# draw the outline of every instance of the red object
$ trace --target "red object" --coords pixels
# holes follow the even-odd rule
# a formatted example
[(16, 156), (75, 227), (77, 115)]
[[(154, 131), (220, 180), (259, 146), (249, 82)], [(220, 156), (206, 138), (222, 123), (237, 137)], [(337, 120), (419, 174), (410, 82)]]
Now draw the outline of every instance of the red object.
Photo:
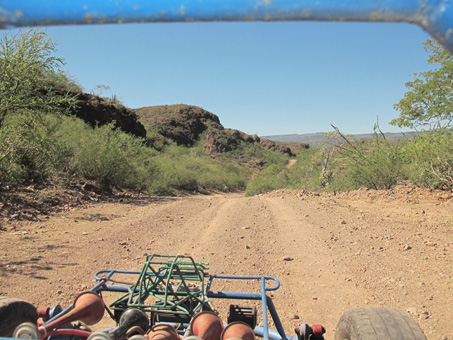
[(253, 329), (247, 324), (238, 320), (227, 325), (223, 331), (221, 335), (221, 340), (226, 340), (232, 338), (240, 339), (245, 340), (255, 340), (256, 338)]
[(90, 291), (86, 291), (78, 295), (74, 301), (73, 305), (73, 309), (61, 317), (45, 325), (42, 325), (39, 329), (43, 338), (47, 337), (49, 332), (67, 323), (78, 320), (82, 321), (84, 324), (89, 325), (95, 324), (101, 320), (104, 314), (104, 303), (101, 297), (95, 293)]
[(315, 337), (322, 337), (322, 336), (325, 332), (325, 328), (321, 325), (314, 325), (310, 328), (312, 328), (312, 335)]
[(160, 324), (153, 326), (146, 335), (146, 337), (150, 340), (180, 340), (179, 336), (177, 332), (171, 325), (165, 324)]
[(66, 335), (72, 335), (81, 337), (88, 338), (92, 333), (88, 331), (77, 329), (56, 329), (58, 330), (54, 330), (47, 333), (47, 336)]
[(39, 318), (43, 318), (41, 319), (45, 322), (49, 320), (49, 317), (50, 307), (41, 307), (37, 309), (38, 317)]
[(216, 313), (209, 311), (205, 311), (199, 313), (193, 317), (190, 326), (193, 335), (197, 336), (205, 340), (219, 340), (223, 329), (223, 324), (220, 318)]

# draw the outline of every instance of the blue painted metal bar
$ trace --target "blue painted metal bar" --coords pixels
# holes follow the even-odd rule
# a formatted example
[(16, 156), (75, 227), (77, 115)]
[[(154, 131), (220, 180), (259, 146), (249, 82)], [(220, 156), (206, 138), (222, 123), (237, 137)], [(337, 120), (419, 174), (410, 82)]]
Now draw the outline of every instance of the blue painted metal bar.
[(287, 20), (354, 21), (406, 22), (419, 25), (453, 53), (453, 2), (449, 0), (320, 0), (212, 0), (208, 1), (198, 0), (44, 0), (40, 1), (20, 0), (0, 0), (0, 27), (69, 24), (117, 23), (140, 22), (176, 22), (199, 21), (240, 21), (261, 20), (272, 21)]
[(268, 309), (270, 313), (278, 332), (282, 338), (283, 339), (284, 339), (285, 333), (279, 317), (277, 313), (274, 305), (272, 299), (266, 296), (267, 306), (268, 304)]
[(207, 288), (207, 290), (209, 290), (211, 286), (213, 279), (223, 279), (244, 280), (260, 280), (262, 279), (267, 280), (274, 281), (276, 285), (273, 287), (265, 287), (265, 291), (274, 291), (280, 288), (280, 283), (278, 279), (274, 277), (266, 276), (239, 276), (217, 275), (209, 275), (209, 282)]
[(73, 303), (72, 305), (71, 305), (53, 317), (51, 318), (42, 325), (43, 326), (45, 326), (50, 323), (66, 314), (70, 312), (74, 307)]
[[(286, 335), (282, 339), (282, 337), (276, 330), (268, 329), (269, 339), (274, 340), (289, 340), (292, 338)], [(263, 337), (264, 331), (263, 327), (256, 326), (254, 330), (255, 335), (260, 336), (258, 337)]]
[(268, 318), (267, 315), (267, 297), (265, 293), (266, 289), (265, 284), (265, 279), (263, 278), (262, 277), (261, 282), (262, 307), (263, 315), (263, 336), (264, 340), (268, 340), (269, 338)]
[[(286, 338), (286, 336), (283, 327), (271, 299), (266, 295), (266, 291), (270, 291), (277, 290), (280, 286), (279, 280), (273, 277), (245, 276), (246, 277), (236, 276), (214, 275), (210, 275), (209, 284), (208, 282), (206, 293), (208, 297), (219, 298), (241, 299), (258, 300), (262, 300), (263, 322), (263, 335), (264, 340), (268, 340), (269, 338), (268, 320), (267, 311), (269, 311), (280, 335), (282, 340)], [(213, 279), (257, 280), (261, 280), (261, 293), (250, 293), (228, 292), (218, 292), (210, 291)], [(266, 287), (266, 280), (273, 280), (277, 285), (273, 287)]]
[[(135, 271), (117, 270), (100, 270), (94, 274), (94, 277), (96, 281), (107, 280), (107, 281), (115, 274), (137, 274), (137, 275), (141, 274), (141, 271)], [(100, 277), (101, 274), (105, 274), (106, 273), (108, 274), (104, 277)]]

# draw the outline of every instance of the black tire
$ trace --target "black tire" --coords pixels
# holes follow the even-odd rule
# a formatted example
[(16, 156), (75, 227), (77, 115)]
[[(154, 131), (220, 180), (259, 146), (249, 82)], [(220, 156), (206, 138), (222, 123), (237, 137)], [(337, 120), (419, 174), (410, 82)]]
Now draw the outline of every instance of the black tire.
[(36, 324), (38, 318), (37, 311), (35, 307), (29, 303), (19, 299), (15, 298), (0, 297), (0, 337), (12, 337), (15, 329), (17, 326), (25, 322), (30, 322)]
[(406, 340), (426, 340), (426, 337), (419, 326), (410, 316), (403, 312), (398, 310), (383, 308), (359, 308), (346, 311), (341, 317), (337, 325), (335, 336), (335, 340), (387, 340), (391, 339)]

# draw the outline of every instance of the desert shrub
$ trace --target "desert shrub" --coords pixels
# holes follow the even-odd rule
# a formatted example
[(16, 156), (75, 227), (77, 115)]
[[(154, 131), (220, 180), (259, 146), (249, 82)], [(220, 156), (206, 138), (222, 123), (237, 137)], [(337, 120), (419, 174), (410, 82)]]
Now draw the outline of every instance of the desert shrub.
[(54, 156), (54, 150), (59, 146), (58, 142), (55, 138), (54, 131), (55, 127), (59, 124), (57, 116), (43, 114), (38, 117), (33, 113), (23, 111), (21, 115), (10, 115), (6, 117), (0, 130), (0, 152), (2, 156), (0, 160), (0, 184), (6, 185), (24, 184), (41, 181), (50, 175), (55, 173), (57, 159)]
[(24, 115), (8, 116), (0, 132), (0, 152), (5, 155), (0, 163), (0, 185), (17, 183), (18, 184), (40, 180), (50, 175), (70, 178), (74, 176), (95, 181), (104, 190), (129, 188), (146, 190), (154, 194), (170, 194), (183, 190), (195, 191), (202, 190), (233, 190), (244, 188), (250, 172), (233, 163), (211, 159), (204, 151), (198, 148), (189, 148), (172, 144), (166, 144), (161, 151), (146, 146), (145, 141), (114, 129), (112, 125), (93, 128), (78, 118), (43, 114), (38, 120), (33, 114), (29, 119)]
[(229, 152), (218, 155), (220, 156), (218, 157), (224, 161), (233, 161), (237, 163), (242, 165), (251, 164), (256, 167), (257, 162), (263, 164), (263, 168), (274, 164), (278, 164), (283, 165), (287, 163), (289, 156), (285, 154), (267, 149), (256, 143), (241, 142), (235, 149)]
[(173, 145), (170, 145), (165, 148), (165, 152), (157, 154), (149, 165), (149, 173), (153, 180), (149, 183), (148, 192), (156, 194), (171, 194), (179, 190), (198, 191), (202, 189), (207, 190), (222, 190), (224, 191), (244, 188), (248, 173), (239, 167), (233, 164), (221, 163), (211, 159), (200, 149)]
[(196, 190), (196, 182), (191, 182), (189, 178), (184, 178), (178, 168), (178, 164), (171, 158), (163, 154), (154, 158), (148, 165), (147, 170), (148, 175), (147, 190), (150, 194), (159, 194), (157, 195), (172, 194), (178, 190)]
[(398, 180), (403, 179), (403, 170), (402, 156), (399, 143), (393, 144), (395, 145), (386, 144), (376, 147), (376, 145), (368, 145), (370, 148), (365, 159), (361, 159), (360, 157), (350, 157), (349, 164), (345, 177), (357, 188), (364, 186), (364, 187), (376, 189), (389, 189), (398, 182)]
[(289, 170), (284, 165), (278, 164), (274, 164), (269, 166), (259, 175), (254, 178), (247, 184), (246, 189), (246, 195), (250, 196), (282, 188), (285, 188), (289, 186), (288, 183), (289, 176), (288, 175)]
[(154, 129), (146, 127), (146, 145), (159, 151), (164, 151), (165, 147), (175, 143), (160, 134)]
[(0, 172), (0, 185), (11, 185), (39, 181), (55, 171), (53, 152), (58, 144), (54, 138), (54, 128), (59, 125), (57, 116), (68, 113), (75, 103), (75, 99), (69, 94), (53, 92), (51, 78), (62, 78), (63, 73), (58, 68), (64, 63), (63, 59), (53, 56), (55, 49), (55, 43), (42, 31), (30, 29), (25, 32), (6, 33), (0, 41)]
[(399, 180), (404, 178), (403, 171), (404, 154), (401, 143), (390, 143), (385, 137), (376, 124), (370, 141), (358, 141), (352, 140), (343, 135), (338, 129), (334, 127), (338, 133), (343, 139), (343, 143), (338, 145), (340, 155), (347, 158), (347, 169), (343, 177), (354, 186), (354, 188), (364, 187), (376, 189), (387, 189), (393, 186)]
[(222, 163), (214, 162), (211, 160), (201, 159), (199, 158), (195, 160), (190, 160), (190, 164), (185, 168), (198, 175), (196, 179), (199, 187), (205, 189), (227, 191), (241, 189), (245, 188), (245, 185), (248, 179), (248, 172), (233, 164), (227, 163)]
[(298, 154), (296, 164), (290, 169), (292, 170), (290, 174), (295, 187), (298, 188), (310, 190), (320, 190), (322, 186), (321, 187), (320, 180), (320, 174), (322, 170), (323, 160), (324, 162), (323, 151), (321, 148), (312, 148), (304, 151)]
[(260, 173), (256, 173), (253, 178), (247, 185), (247, 196), (284, 188), (314, 190), (322, 190), (323, 188), (320, 182), (320, 174), (324, 160), (323, 149), (319, 148), (310, 148), (300, 152), (297, 156), (296, 161), (292, 166), (287, 166), (288, 159), (285, 155), (282, 159), (280, 154), (276, 157), (277, 163), (271, 163)]
[(113, 125), (106, 125), (98, 128), (92, 129), (85, 125), (79, 125), (78, 131), (72, 127), (73, 132), (67, 135), (66, 143), (71, 149), (73, 154), (66, 167), (68, 171), (85, 178), (93, 180), (104, 189), (107, 190), (113, 187), (118, 189), (129, 188), (139, 188), (143, 186), (146, 176), (145, 162), (147, 158), (151, 156), (150, 149), (144, 148), (142, 140), (127, 134), (119, 130), (113, 129)]
[(408, 178), (419, 185), (426, 187), (438, 189), (453, 190), (453, 131), (439, 131), (441, 132), (423, 134), (412, 140), (406, 141), (405, 146), (405, 155), (407, 162), (407, 170)]

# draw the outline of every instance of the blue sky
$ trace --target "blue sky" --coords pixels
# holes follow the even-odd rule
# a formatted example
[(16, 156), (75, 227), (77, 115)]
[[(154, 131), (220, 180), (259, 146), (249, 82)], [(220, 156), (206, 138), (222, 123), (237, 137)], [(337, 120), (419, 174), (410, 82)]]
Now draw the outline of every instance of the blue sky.
[(65, 58), (66, 62), (64, 69), (74, 76), (88, 93), (99, 84), (110, 86), (111, 90), (103, 92), (104, 96), (116, 95), (128, 107), (135, 108), (154, 105), (183, 103), (196, 105), (217, 114), (225, 127), (238, 129), (250, 134), (267, 135), (322, 132), (331, 131), (330, 123), (337, 126), (345, 133), (370, 133), (378, 116), (382, 131), (396, 132), (400, 130), (387, 124), (399, 114), (392, 107), (406, 92), (405, 82), (412, 80), (412, 73), (428, 70), (427, 57), (422, 44), (429, 36), (420, 28), (414, 25), (397, 23), (264, 22), (239, 22), (235, 23), (165, 23), (46, 27), (46, 31), (58, 44), (57, 55)]

